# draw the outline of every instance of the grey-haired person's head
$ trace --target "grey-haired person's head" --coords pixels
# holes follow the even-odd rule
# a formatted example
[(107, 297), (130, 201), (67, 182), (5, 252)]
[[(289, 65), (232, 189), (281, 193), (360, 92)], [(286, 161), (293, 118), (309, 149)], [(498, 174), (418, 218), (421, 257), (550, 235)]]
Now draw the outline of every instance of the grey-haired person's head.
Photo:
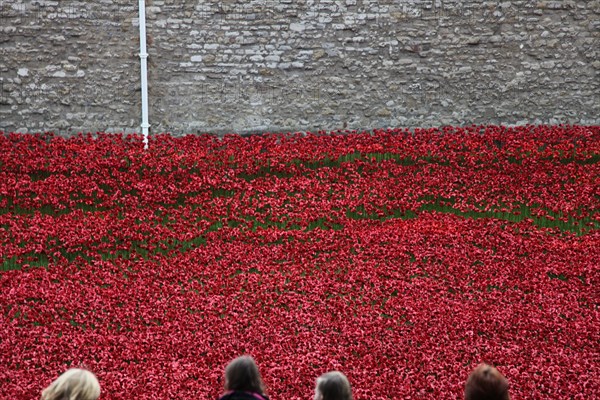
[(315, 393), (314, 400), (353, 400), (352, 390), (349, 381), (345, 375), (338, 371), (331, 371), (320, 376), (316, 381)]

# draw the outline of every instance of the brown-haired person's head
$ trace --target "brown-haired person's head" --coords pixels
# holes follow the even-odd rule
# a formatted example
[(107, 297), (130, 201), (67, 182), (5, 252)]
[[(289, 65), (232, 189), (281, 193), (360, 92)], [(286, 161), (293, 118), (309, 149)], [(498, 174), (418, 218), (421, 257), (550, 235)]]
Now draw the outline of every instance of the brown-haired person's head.
[(349, 382), (346, 376), (342, 373), (338, 371), (332, 371), (324, 374), (317, 378), (314, 399), (317, 400), (353, 400), (352, 390)]
[(100, 394), (100, 386), (96, 377), (92, 372), (82, 369), (73, 368), (68, 370), (59, 377), (49, 386), (42, 392), (41, 400), (95, 400), (99, 398)]
[(508, 380), (495, 368), (486, 364), (480, 364), (472, 371), (467, 380), (465, 387), (465, 400), (510, 400)]
[(253, 358), (249, 356), (241, 356), (231, 361), (225, 368), (225, 389), (231, 391), (242, 391), (258, 393), (264, 393), (265, 387), (258, 368)]

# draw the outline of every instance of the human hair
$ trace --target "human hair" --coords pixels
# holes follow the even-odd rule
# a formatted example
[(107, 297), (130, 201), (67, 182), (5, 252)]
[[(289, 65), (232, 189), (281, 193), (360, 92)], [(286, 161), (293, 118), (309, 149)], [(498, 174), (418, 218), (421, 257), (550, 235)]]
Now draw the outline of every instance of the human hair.
[(467, 379), (465, 387), (465, 400), (509, 400), (510, 398), (508, 390), (509, 386), (507, 379), (495, 368), (486, 364), (479, 364), (472, 372)]
[(66, 371), (50, 384), (47, 388), (42, 391), (41, 400), (95, 400), (99, 398), (100, 394), (100, 385), (95, 375), (91, 372), (87, 370), (74, 368)]
[(316, 381), (315, 396), (315, 400), (353, 400), (351, 386), (346, 376), (342, 373), (338, 371), (330, 371), (320, 376)]
[(229, 363), (225, 369), (225, 389), (235, 391), (244, 391), (264, 394), (265, 387), (258, 368), (254, 360), (251, 356), (240, 356)]

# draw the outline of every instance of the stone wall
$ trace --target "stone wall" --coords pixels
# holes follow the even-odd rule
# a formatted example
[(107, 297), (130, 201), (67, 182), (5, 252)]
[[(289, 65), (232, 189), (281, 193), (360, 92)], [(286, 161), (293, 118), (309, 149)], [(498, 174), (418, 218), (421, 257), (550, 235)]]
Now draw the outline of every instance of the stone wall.
[[(600, 1), (298, 0), (147, 0), (148, 57), (151, 131), (179, 133), (354, 129), (400, 126), (464, 125), (474, 123), (518, 124), (531, 123), (600, 124)], [(139, 52), (138, 2), (133, 0), (61, 1), (0, 0), (0, 130), (74, 132), (81, 131), (140, 131), (141, 116)]]

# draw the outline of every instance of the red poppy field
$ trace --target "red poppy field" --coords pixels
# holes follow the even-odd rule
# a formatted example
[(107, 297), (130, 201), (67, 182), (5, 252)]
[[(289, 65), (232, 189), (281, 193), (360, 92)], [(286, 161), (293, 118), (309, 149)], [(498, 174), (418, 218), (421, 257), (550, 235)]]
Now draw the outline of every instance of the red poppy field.
[(598, 396), (600, 371), (600, 127), (568, 126), (476, 126), (417, 130), (395, 129), (358, 133), (320, 133), (250, 136), (154, 136), (145, 152), (140, 137), (100, 134), (65, 139), (51, 135), (0, 134), (0, 399), (38, 399), (42, 389), (69, 367), (86, 366), (99, 377), (103, 399), (211, 399), (223, 392), (222, 370), (229, 360), (245, 352), (255, 356), (272, 399), (311, 399), (316, 376), (336, 368), (347, 374), (357, 399), (460, 399), (467, 375), (481, 361), (492, 363), (508, 378), (513, 399), (590, 399)]

